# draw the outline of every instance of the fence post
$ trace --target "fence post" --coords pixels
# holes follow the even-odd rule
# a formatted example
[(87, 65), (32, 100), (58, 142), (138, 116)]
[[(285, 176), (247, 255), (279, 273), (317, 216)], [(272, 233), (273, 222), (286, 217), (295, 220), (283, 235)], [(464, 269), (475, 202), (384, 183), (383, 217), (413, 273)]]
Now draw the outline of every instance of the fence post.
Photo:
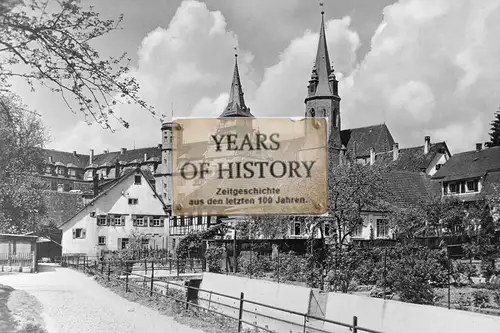
[(189, 291), (190, 289), (189, 282), (189, 281), (185, 283), (187, 283), (186, 296), (186, 304), (185, 309), (188, 310), (189, 302)]
[(245, 293), (241, 292), (240, 297), (240, 302), (238, 318), (238, 332), (241, 332), (242, 324), (243, 307), (244, 299), (244, 294)]
[(357, 333), (358, 332), (357, 327), (357, 318), (358, 320), (357, 316), (353, 316), (353, 328), (352, 326), (353, 330), (352, 328), (353, 333)]
[(307, 314), (304, 314), (304, 318), (303, 329), (303, 333), (306, 333), (307, 317)]
[(154, 261), (152, 261), (151, 274), (151, 279), (150, 296), (154, 295), (153, 294), (154, 278)]
[(169, 264), (169, 274), (173, 273), (171, 272), (172, 270), (172, 259), (170, 258), (168, 258)]
[(103, 275), (104, 267), (104, 261), (101, 261), (101, 275)]
[(145, 274), (147, 274), (147, 258), (144, 259), (145, 270)]
[(110, 276), (111, 270), (110, 268), (111, 264), (112, 263), (108, 262), (108, 269), (107, 276), (109, 282), (110, 280)]
[(212, 293), (211, 289), (210, 291), (208, 305), (208, 309), (210, 309), (211, 301)]
[(177, 269), (177, 277), (179, 277), (179, 259), (178, 255), (176, 259)]
[(277, 246), (277, 282), (280, 283), (280, 265), (279, 250), (279, 246)]
[(128, 271), (126, 271), (125, 274), (125, 292), (128, 293)]

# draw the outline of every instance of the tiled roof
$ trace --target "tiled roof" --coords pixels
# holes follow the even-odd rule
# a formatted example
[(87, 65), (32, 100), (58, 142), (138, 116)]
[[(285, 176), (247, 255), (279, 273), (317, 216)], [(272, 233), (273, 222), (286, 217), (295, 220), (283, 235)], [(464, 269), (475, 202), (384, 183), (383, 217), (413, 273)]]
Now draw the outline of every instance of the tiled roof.
[(425, 200), (430, 196), (439, 195), (440, 191), (439, 183), (433, 181), (423, 173), (419, 172), (397, 171), (393, 170), (386, 173), (384, 175), (385, 186), (387, 191), (387, 201), (391, 204), (399, 206), (403, 206), (415, 205)]
[(355, 157), (369, 156), (370, 152), (370, 148), (374, 148), (376, 152), (383, 152), (392, 150), (394, 142), (394, 140), (390, 132), (385, 124), (382, 124), (365, 127), (342, 130), (340, 134), (342, 143), (349, 151), (355, 151)]
[(49, 149), (42, 149), (42, 155), (47, 163), (49, 162), (49, 157), (52, 157), (53, 163), (61, 162), (65, 166), (71, 163), (78, 167), (83, 169), (88, 164), (89, 160), (89, 155), (77, 154), (72, 153), (74, 152), (66, 152)]
[(405, 148), (399, 149), (399, 154), (397, 160), (393, 162), (393, 150), (381, 153), (377, 153), (375, 164), (381, 164), (386, 165), (389, 169), (394, 170), (417, 172), (420, 172), (422, 168), (428, 168), (430, 164), (436, 156), (441, 153), (448, 152), (447, 146), (445, 142), (431, 144), (428, 154), (424, 154), (424, 146)]
[(475, 151), (470, 151), (454, 154), (450, 158), (436, 173), (433, 178), (445, 181), (463, 179), (484, 176), (491, 172), (500, 170), (500, 147), (493, 147)]
[(71, 164), (78, 168), (85, 168), (91, 166), (95, 167), (110, 166), (114, 166), (117, 160), (123, 163), (121, 164), (126, 164), (131, 161), (137, 160), (142, 162), (144, 159), (144, 154), (147, 154), (148, 161), (161, 161), (161, 149), (157, 147), (149, 147), (147, 148), (143, 148), (131, 150), (127, 150), (122, 153), (120, 151), (94, 155), (93, 163), (89, 166), (89, 155), (75, 154), (74, 153), (58, 151), (50, 149), (42, 149), (42, 153), (46, 162), (49, 163), (49, 156), (52, 156), (53, 163), (66, 166)]
[(120, 151), (101, 154), (95, 155), (94, 158), (93, 163), (100, 165), (104, 165), (106, 163), (110, 163), (113, 165), (118, 161), (129, 162), (135, 160), (144, 160), (144, 154), (147, 154), (147, 158), (156, 157), (161, 159), (161, 150), (157, 147), (147, 147), (149, 148), (144, 148), (129, 150), (124, 151), (123, 153)]

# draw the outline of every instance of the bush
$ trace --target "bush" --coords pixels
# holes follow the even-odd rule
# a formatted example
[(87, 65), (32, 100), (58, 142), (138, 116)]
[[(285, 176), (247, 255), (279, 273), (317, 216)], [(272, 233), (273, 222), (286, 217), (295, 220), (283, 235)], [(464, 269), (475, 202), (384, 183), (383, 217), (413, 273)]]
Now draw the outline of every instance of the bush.
[(274, 264), (275, 267), (273, 276), (278, 279), (278, 273), (280, 281), (294, 281), (305, 282), (307, 278), (306, 279), (305, 273), (307, 273), (307, 260), (305, 257), (297, 256), (294, 252), (287, 253), (280, 253), (279, 258), (279, 266), (276, 260)]
[(500, 307), (500, 292), (496, 291), (498, 292), (494, 292), (493, 295), (493, 299), (497, 306)]
[(251, 275), (255, 277), (264, 277), (268, 273), (272, 271), (273, 267), (273, 263), (271, 257), (267, 255), (261, 255), (254, 253), (247, 252), (239, 254), (241, 255), (238, 258), (238, 268), (239, 272), (247, 275)]
[(221, 264), (221, 262), (223, 258), (224, 253), (224, 249), (221, 247), (211, 247), (206, 250), (205, 256), (208, 268), (210, 272), (219, 273), (222, 271)]
[(477, 271), (476, 266), (470, 263), (461, 261), (457, 261), (454, 266), (452, 275), (454, 279), (457, 283), (463, 283), (472, 284), (472, 277), (477, 276)]
[(472, 294), (473, 301), (473, 305), (480, 308), (486, 308), (489, 301), (489, 293), (483, 290), (475, 290)]
[(458, 309), (465, 310), (472, 304), (470, 297), (469, 297), (462, 293), (459, 293), (458, 308)]

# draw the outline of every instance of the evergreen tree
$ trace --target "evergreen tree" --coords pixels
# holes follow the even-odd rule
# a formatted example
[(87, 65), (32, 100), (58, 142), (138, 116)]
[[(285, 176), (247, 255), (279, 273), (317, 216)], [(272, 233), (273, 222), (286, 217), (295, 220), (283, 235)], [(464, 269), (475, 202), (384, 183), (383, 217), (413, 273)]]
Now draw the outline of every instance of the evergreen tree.
[(491, 123), (491, 127), (489, 135), (490, 135), (490, 142), (486, 143), (488, 147), (500, 146), (500, 107), (499, 110), (495, 113), (495, 117), (493, 121)]

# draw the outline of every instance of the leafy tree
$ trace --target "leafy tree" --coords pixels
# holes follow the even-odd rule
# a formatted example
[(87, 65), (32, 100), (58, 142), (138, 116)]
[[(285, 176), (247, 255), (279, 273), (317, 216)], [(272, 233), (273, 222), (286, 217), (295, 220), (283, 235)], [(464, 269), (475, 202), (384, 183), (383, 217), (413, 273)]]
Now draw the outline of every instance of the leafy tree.
[[(102, 20), (92, 7), (84, 10), (80, 0), (3, 0), (0, 4), (0, 89), (6, 89), (9, 85), (9, 78), (16, 77), (24, 78), (33, 90), (36, 82), (59, 94), (73, 112), (80, 111), (85, 115), (95, 119), (104, 128), (111, 128), (108, 122), (108, 117), (113, 117), (126, 127), (130, 126), (126, 121), (114, 115), (112, 108), (118, 103), (135, 103), (155, 114), (152, 108), (139, 98), (139, 86), (135, 78), (129, 75), (129, 61), (125, 54), (103, 60), (91, 44), (96, 39), (117, 30), (122, 20), (122, 15), (116, 20)], [(76, 101), (75, 107), (69, 100), (72, 96)]]
[(25, 108), (17, 96), (10, 94), (2, 94), (0, 98), (0, 180), (0, 232), (7, 233), (18, 233), (35, 231), (36, 221), (45, 214), (46, 209), (42, 195), (42, 191), (45, 185), (36, 175), (43, 166), (43, 160), (40, 148), (42, 148), (46, 139), (43, 125), (39, 117)]
[(490, 134), (489, 132), (490, 138), (490, 142), (489, 142), (485, 144), (489, 147), (500, 146), (500, 108), (495, 114), (494, 119), (491, 123)]

